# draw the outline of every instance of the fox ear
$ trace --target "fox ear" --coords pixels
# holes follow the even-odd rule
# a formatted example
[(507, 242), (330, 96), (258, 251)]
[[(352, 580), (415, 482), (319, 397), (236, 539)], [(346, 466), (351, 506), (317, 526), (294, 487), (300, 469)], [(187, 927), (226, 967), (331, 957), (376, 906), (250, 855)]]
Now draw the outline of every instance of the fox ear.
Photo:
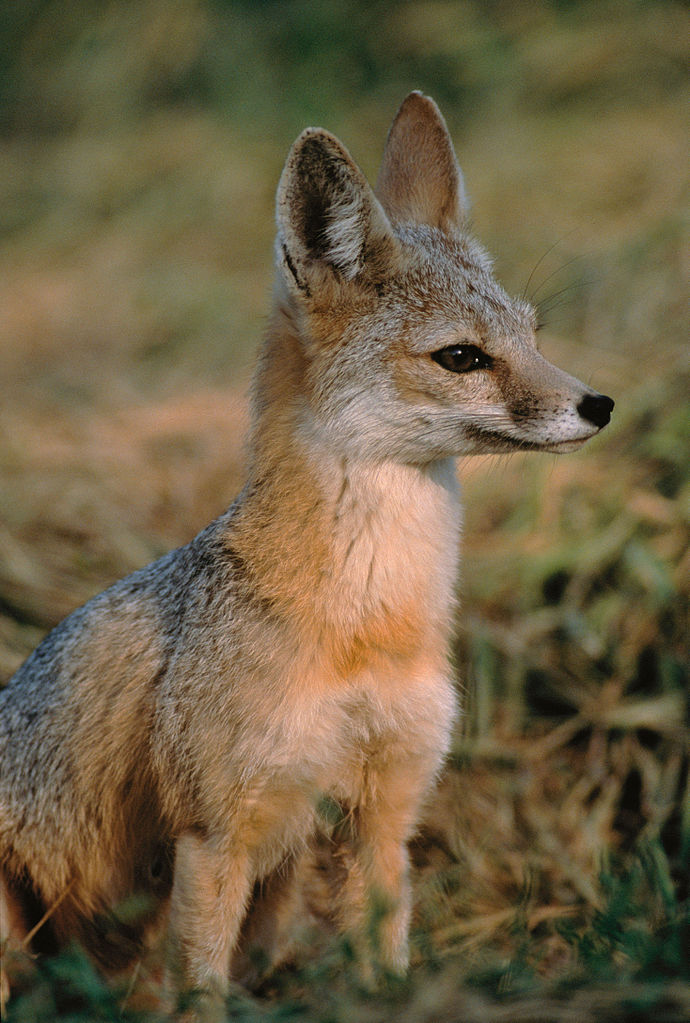
[(344, 147), (334, 136), (322, 129), (308, 128), (300, 135), (289, 153), (277, 192), (278, 256), (282, 262), (289, 285), (309, 296), (312, 279), (326, 269), (347, 281), (362, 275), (374, 281), (382, 275), (389, 264), (396, 244), (388, 219), (367, 181)]
[(396, 222), (410, 222), (437, 227), (451, 233), (461, 227), (469, 209), (462, 176), (444, 118), (433, 100), (415, 91), (404, 100), (391, 126), (375, 191), (388, 215)]

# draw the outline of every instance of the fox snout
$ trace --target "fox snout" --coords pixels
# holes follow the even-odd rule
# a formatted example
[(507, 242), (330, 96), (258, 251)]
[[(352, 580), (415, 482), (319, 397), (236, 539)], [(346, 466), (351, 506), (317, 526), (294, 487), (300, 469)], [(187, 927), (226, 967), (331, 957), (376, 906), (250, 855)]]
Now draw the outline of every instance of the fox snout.
[(585, 395), (577, 406), (577, 410), (580, 416), (600, 429), (607, 425), (610, 421), (611, 413), (614, 407), (614, 401), (608, 396), (596, 393), (589, 393)]
[[(498, 375), (494, 405), (506, 405), (508, 416), (500, 432), (505, 442), (504, 450), (514, 449), (547, 451), (553, 453), (568, 452), (577, 449), (609, 423), (614, 405), (613, 399), (592, 389), (578, 378), (572, 376), (544, 358), (530, 343), (520, 348), (520, 357), (514, 359), (512, 365), (505, 358)], [(499, 450), (497, 441), (492, 450)]]

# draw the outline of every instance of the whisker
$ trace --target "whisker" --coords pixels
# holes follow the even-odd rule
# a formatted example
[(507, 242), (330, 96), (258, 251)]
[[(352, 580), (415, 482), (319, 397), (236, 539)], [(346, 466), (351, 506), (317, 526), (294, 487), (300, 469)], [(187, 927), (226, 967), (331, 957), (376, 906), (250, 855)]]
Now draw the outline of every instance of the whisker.
[(536, 297), (541, 290), (545, 287), (545, 285), (557, 275), (575, 263), (583, 259), (583, 255), (579, 254), (574, 256), (558, 267), (545, 277), (530, 297), (530, 302), (536, 302)]
[(530, 272), (521, 296), (523, 300), (527, 300), (529, 287), (533, 278), (533, 277), (537, 270), (548, 256), (557, 246), (561, 240), (558, 240), (551, 245), (542, 255), (538, 260)]
[(554, 309), (566, 303), (570, 299), (563, 297), (578, 289), (587, 287), (595, 282), (592, 280), (585, 280), (584, 279), (572, 283), (562, 288), (545, 298), (537, 304), (537, 310), (540, 318), (546, 315)]
[[(522, 294), (522, 299), (527, 300), (529, 287), (534, 276), (537, 270), (548, 256), (555, 250), (557, 246), (572, 236), (575, 232), (579, 230), (579, 227), (576, 227), (557, 240), (544, 252), (530, 272)], [(550, 277), (554, 275), (552, 274), (541, 283), (534, 293), (536, 295)], [(566, 262), (565, 266), (570, 265)], [(560, 271), (553, 271), (555, 273)]]

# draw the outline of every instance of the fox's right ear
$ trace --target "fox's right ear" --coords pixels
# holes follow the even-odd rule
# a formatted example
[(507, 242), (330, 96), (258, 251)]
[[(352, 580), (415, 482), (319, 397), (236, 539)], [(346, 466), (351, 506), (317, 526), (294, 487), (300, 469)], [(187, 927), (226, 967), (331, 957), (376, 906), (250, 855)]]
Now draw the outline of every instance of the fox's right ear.
[(404, 100), (391, 126), (375, 191), (386, 211), (393, 221), (400, 223), (409, 222), (437, 227), (450, 233), (462, 227), (467, 216), (469, 204), (465, 193), (462, 175), (445, 121), (436, 104), (431, 98), (415, 91)]
[(299, 136), (289, 153), (277, 192), (278, 253), (289, 288), (307, 297), (325, 273), (347, 281), (357, 278), (374, 282), (382, 277), (390, 266), (397, 244), (387, 217), (364, 176), (339, 140), (323, 129), (308, 128)]

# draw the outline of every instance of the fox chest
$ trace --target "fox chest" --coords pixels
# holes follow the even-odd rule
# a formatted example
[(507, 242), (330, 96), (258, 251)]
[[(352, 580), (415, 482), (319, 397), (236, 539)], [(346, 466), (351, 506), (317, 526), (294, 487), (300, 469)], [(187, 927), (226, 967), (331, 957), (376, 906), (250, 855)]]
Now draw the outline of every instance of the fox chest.
[(312, 830), (319, 807), (327, 796), (352, 807), (364, 803), (370, 790), (384, 788), (397, 773), (407, 777), (418, 776), (421, 789), (433, 778), (447, 749), (455, 711), (454, 690), (442, 664), (408, 664), (406, 672), (400, 661), (377, 673), (366, 671), (346, 678), (308, 662), (289, 672), (276, 671), (271, 682), (244, 673), (222, 692), (212, 689), (208, 702), (197, 699), (185, 722), (178, 711), (174, 735), (164, 732), (174, 715), (161, 713), (154, 735), (162, 768), (159, 775), (175, 782), (161, 785), (165, 810), (176, 832), (195, 824), (211, 831), (237, 828), (238, 840), (255, 849), (262, 864), (272, 862)]
[(256, 779), (265, 790), (299, 789), (311, 803), (317, 803), (325, 794), (355, 806), (362, 801), (366, 787), (385, 773), (395, 771), (397, 763), (405, 772), (416, 762), (421, 773), (433, 775), (446, 751), (455, 714), (455, 703), (452, 684), (445, 676), (428, 676), (424, 678), (400, 679), (395, 686), (352, 686), (344, 692), (313, 699), (305, 706), (299, 701), (291, 707), (283, 706), (281, 717), (265, 728), (265, 742), (256, 736)]
[(233, 790), (233, 804), (226, 816), (241, 843), (253, 849), (257, 874), (265, 874), (281, 861), (287, 851), (300, 845), (315, 828), (333, 823), (332, 816), (338, 805), (346, 809), (370, 805), (373, 799), (400, 804), (409, 799), (414, 806), (435, 776), (446, 751), (455, 708), (451, 684), (440, 677), (421, 685), (404, 699), (385, 701), (378, 695), (355, 689), (340, 697), (314, 701), (308, 711), (295, 705), (290, 712), (283, 704), (280, 723), (266, 723), (242, 752), (242, 784), (237, 786), (239, 763), (225, 777), (227, 788), (216, 793), (220, 803)]

